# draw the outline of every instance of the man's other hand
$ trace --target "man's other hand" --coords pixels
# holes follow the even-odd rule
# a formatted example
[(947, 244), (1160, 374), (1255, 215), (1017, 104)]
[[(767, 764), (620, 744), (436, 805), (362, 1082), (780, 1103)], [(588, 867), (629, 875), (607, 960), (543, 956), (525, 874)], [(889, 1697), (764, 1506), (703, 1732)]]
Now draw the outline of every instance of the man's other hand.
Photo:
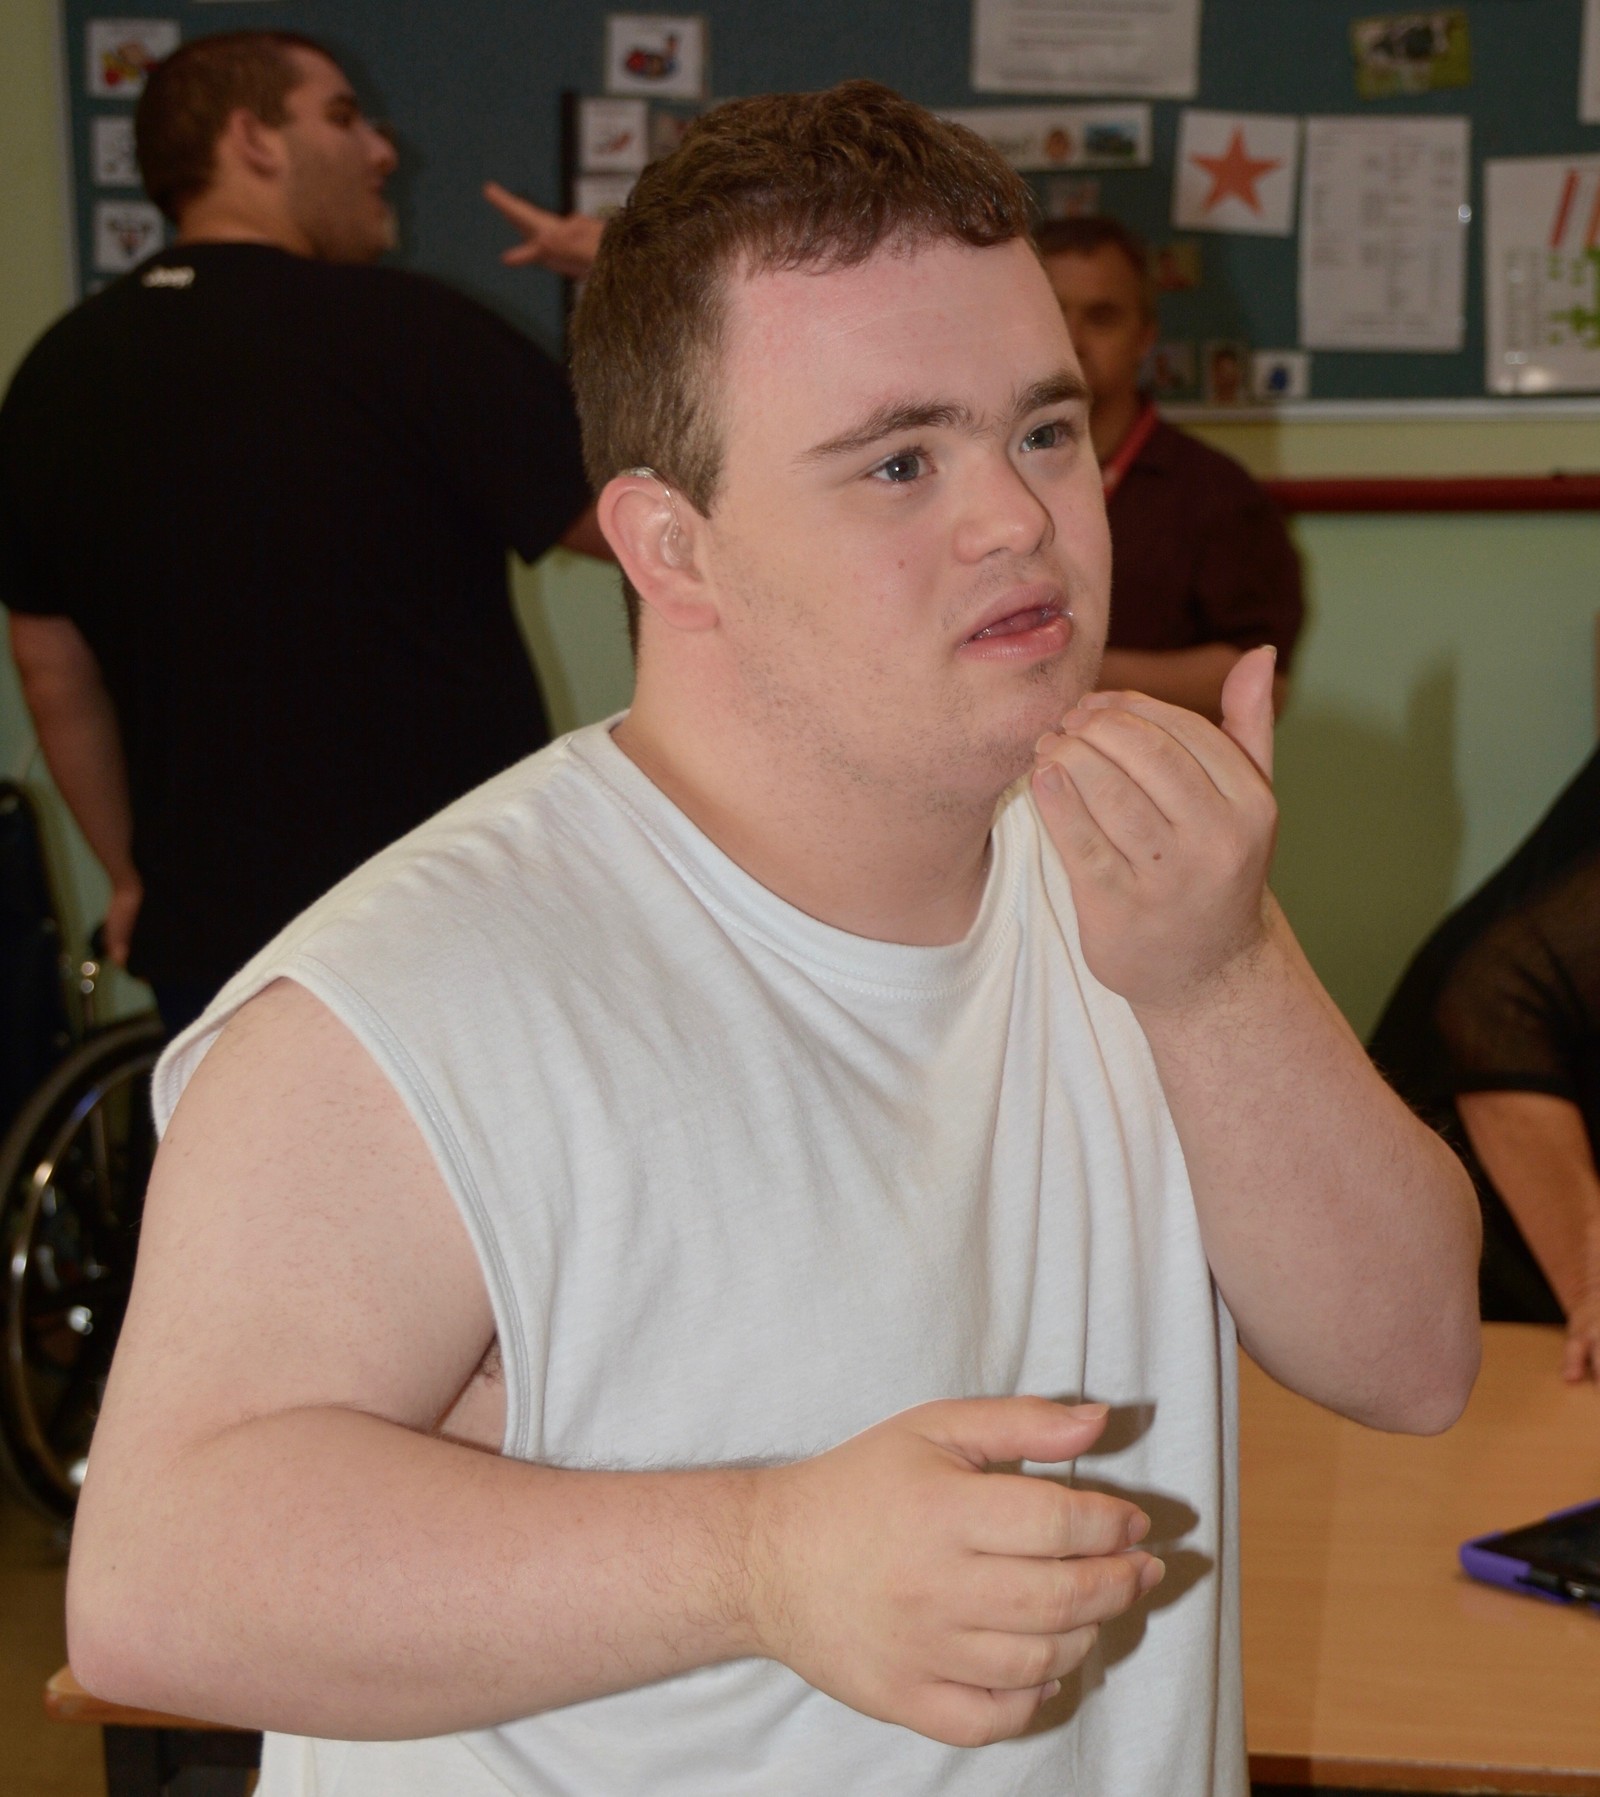
[(1188, 710), (1136, 693), (1090, 693), (1038, 747), (1033, 785), (1040, 812), (1071, 879), (1085, 957), (1097, 978), (1137, 1007), (1183, 1006), (1248, 958), (1266, 937), (1265, 881), (1276, 831), (1276, 808), (1271, 789), (1274, 651), (1267, 647), (1247, 654), (1231, 670), (1223, 689), (1221, 729)]
[(1104, 1406), (1071, 1408), (1039, 1398), (931, 1402), (886, 1420), (821, 1456), (760, 1474), (749, 1552), (750, 1618), (762, 1650), (855, 1709), (953, 1745), (976, 1746), (1019, 1734), (1090, 1651), (1100, 1623), (1125, 1611), (1164, 1575), (1161, 1562), (1133, 1547), (1148, 1532), (1148, 1517), (1126, 1500), (1066, 1487), (1048, 1478), (985, 1470), (997, 1463), (1066, 1461), (1089, 1449), (1104, 1428)]
[(571, 279), (585, 279), (593, 264), (604, 228), (600, 220), (577, 213), (562, 215), (547, 211), (521, 198), (492, 180), (484, 185), (483, 196), (521, 235), (522, 241), (504, 252), (501, 259), (507, 266), (537, 266)]

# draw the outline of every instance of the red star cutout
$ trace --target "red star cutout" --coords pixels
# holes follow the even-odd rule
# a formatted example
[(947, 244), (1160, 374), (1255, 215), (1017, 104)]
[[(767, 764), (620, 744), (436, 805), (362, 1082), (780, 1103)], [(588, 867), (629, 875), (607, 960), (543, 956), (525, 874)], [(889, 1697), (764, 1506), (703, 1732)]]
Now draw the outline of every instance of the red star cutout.
[(1255, 184), (1267, 174), (1282, 166), (1282, 159), (1255, 159), (1248, 154), (1242, 128), (1235, 127), (1225, 154), (1218, 156), (1191, 155), (1190, 160), (1208, 173), (1212, 180), (1212, 188), (1203, 205), (1203, 210), (1210, 211), (1228, 197), (1236, 197), (1258, 215), (1263, 211)]

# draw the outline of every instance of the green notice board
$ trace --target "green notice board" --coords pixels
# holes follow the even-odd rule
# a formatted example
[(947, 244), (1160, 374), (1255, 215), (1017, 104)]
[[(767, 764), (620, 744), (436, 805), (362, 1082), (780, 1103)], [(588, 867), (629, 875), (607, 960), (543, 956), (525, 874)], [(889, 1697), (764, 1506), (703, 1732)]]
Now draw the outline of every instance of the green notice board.
[[(605, 8), (570, 0), (173, 0), (133, 10), (62, 0), (63, 60), (67, 78), (78, 259), (85, 287), (106, 277), (101, 264), (140, 237), (124, 151), (132, 102), (116, 64), (117, 26), (161, 21), (183, 37), (268, 25), (304, 31), (328, 43), (355, 78), (371, 108), (396, 124), (403, 153), (395, 188), (404, 239), (396, 258), (475, 292), (553, 346), (561, 334), (561, 293), (552, 277), (500, 267), (507, 229), (478, 197), (482, 179), (492, 175), (545, 204), (559, 203), (560, 93), (601, 93)], [(1150, 166), (1034, 178), (1059, 204), (1066, 179), (1096, 180), (1099, 202), (1159, 244), (1199, 245), (1199, 285), (1163, 296), (1163, 337), (1196, 346), (1227, 339), (1262, 349), (1294, 349), (1298, 340), (1298, 241), (1290, 238), (1173, 231), (1173, 162), (1182, 107), (1309, 116), (1411, 113), (1466, 117), (1470, 130), (1472, 219), (1466, 230), (1466, 337), (1458, 353), (1318, 351), (1311, 360), (1313, 400), (1461, 400), (1483, 396), (1482, 169), (1485, 157), (1600, 153), (1600, 127), (1577, 123), (1577, 72), (1582, 0), (1463, 0), (1468, 42), (1450, 45), (1450, 68), (1470, 70), (1468, 86), (1363, 99), (1351, 47), (1353, 25), (1386, 10), (1339, 0), (1203, 0), (1199, 93), (1191, 100), (1153, 103)], [(963, 0), (704, 0), (713, 97), (821, 85), (871, 75), (938, 109), (1013, 104), (970, 88), (971, 9)], [(1049, 104), (1047, 97), (1016, 95), (1014, 104)]]

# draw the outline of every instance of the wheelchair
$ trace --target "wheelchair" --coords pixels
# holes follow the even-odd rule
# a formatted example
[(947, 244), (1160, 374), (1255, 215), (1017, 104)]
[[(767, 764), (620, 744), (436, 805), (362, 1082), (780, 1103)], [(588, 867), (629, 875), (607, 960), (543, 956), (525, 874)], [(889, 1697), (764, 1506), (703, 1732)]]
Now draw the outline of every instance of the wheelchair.
[(95, 954), (71, 967), (74, 1002), (67, 1009), (77, 1039), (21, 1106), (0, 1143), (0, 1248), (5, 1255), (0, 1292), (0, 1476), (29, 1507), (57, 1526), (70, 1525), (86, 1467), (88, 1448), (131, 1284), (140, 1217), (156, 1143), (149, 1094), (151, 1073), (165, 1040), (159, 1017), (150, 1012), (102, 1024), (94, 1022), (102, 964)]

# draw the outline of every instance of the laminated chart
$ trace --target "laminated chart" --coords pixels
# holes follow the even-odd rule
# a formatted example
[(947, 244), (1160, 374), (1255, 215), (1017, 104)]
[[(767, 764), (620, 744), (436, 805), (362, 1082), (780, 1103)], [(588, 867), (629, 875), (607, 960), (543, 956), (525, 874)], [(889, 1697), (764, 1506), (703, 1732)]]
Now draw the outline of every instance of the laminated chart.
[(1600, 157), (1540, 157), (1491, 160), (1486, 163), (1485, 291), (1487, 304), (1486, 383), (1491, 392), (1513, 394), (1600, 391)]

